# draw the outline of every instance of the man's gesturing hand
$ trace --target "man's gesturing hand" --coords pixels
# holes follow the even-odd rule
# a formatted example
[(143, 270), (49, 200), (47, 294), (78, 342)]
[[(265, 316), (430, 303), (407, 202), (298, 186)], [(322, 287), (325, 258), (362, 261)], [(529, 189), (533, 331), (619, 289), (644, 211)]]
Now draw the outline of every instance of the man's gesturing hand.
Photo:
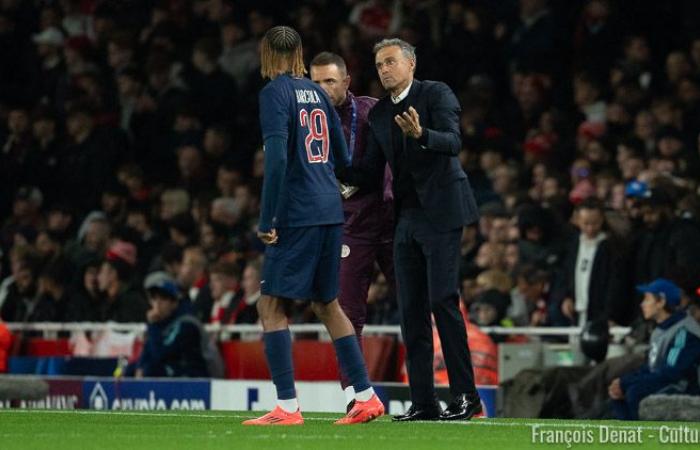
[(409, 107), (408, 111), (404, 112), (400, 115), (396, 115), (394, 118), (404, 134), (413, 138), (417, 139), (421, 137), (423, 133), (422, 127), (421, 127), (418, 113), (413, 107)]

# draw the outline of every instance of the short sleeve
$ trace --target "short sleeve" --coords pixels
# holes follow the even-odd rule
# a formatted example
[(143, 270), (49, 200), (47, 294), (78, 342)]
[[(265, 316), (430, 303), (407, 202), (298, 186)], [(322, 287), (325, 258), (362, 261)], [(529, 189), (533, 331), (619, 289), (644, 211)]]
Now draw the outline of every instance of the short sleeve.
[(260, 123), (263, 139), (264, 140), (274, 136), (288, 137), (289, 118), (288, 103), (285, 95), (280, 89), (276, 89), (274, 86), (268, 85), (261, 91), (259, 96), (260, 112)]

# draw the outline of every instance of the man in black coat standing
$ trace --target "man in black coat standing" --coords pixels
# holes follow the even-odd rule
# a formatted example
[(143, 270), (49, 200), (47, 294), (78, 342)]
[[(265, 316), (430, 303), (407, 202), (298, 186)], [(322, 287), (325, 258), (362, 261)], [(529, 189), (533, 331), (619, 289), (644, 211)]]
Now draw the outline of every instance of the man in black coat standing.
[[(459, 310), (458, 273), (462, 227), (477, 221), (477, 210), (470, 185), (457, 157), (461, 147), (458, 101), (448, 86), (440, 82), (414, 80), (416, 59), (414, 47), (399, 39), (385, 39), (374, 46), (376, 68), (382, 84), (389, 94), (380, 100), (368, 115), (370, 129), (367, 148), (360, 170), (338, 172), (342, 181), (368, 189), (382, 182), (386, 161), (394, 174), (393, 186), (397, 218), (394, 239), (394, 254), (402, 332), (407, 351), (407, 367), (413, 405), (406, 414), (394, 417), (394, 421), (431, 420), (466, 420), (481, 411), (481, 402), (475, 386), (464, 321)], [(436, 398), (433, 377), (433, 353), (431, 313), (434, 315), (444, 354), (454, 401), (442, 413)]]

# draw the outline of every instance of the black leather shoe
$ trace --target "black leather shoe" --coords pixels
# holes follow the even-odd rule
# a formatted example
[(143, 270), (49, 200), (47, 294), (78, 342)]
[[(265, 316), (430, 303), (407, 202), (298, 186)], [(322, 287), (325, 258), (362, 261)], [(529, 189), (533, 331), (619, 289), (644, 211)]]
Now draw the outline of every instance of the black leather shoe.
[(474, 415), (482, 412), (482, 407), (480, 398), (477, 396), (469, 396), (466, 394), (461, 394), (455, 398), (455, 400), (449, 405), (445, 411), (440, 414), (440, 420), (470, 420)]
[(405, 414), (394, 416), (391, 420), (396, 422), (419, 421), (439, 420), (441, 413), (440, 408), (437, 404), (431, 407), (419, 407), (413, 404)]

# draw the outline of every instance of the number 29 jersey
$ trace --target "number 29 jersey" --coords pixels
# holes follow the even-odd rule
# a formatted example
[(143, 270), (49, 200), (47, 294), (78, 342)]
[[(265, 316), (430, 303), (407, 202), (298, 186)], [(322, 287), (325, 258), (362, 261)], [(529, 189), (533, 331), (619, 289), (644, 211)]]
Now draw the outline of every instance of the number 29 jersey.
[(264, 140), (276, 136), (287, 139), (287, 163), (284, 181), (272, 223), (273, 228), (340, 224), (344, 222), (341, 197), (334, 172), (335, 166), (345, 167), (350, 164), (347, 148), (339, 118), (327, 95), (315, 83), (305, 78), (295, 78), (287, 74), (282, 74), (267, 84), (259, 93), (261, 130)]

